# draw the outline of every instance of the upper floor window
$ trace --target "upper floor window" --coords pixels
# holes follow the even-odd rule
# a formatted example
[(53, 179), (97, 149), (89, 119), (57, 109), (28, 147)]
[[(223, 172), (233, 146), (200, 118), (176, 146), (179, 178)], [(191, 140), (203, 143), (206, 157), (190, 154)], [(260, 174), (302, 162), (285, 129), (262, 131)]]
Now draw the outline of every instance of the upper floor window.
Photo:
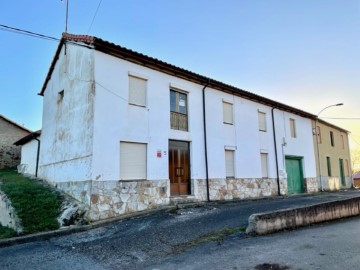
[(321, 143), (321, 133), (320, 126), (317, 126), (316, 129), (317, 141), (320, 145)]
[(342, 149), (346, 148), (345, 147), (344, 135), (341, 134), (340, 137), (341, 135), (341, 139)]
[(146, 95), (147, 81), (148, 80), (137, 77), (129, 75), (129, 104), (131, 104), (141, 106), (146, 106)]
[(259, 127), (259, 131), (266, 131), (266, 113), (258, 111), (258, 115)]
[(295, 119), (290, 118), (290, 130), (291, 136), (292, 138), (296, 138), (296, 126)]
[(227, 124), (233, 124), (233, 104), (226, 102), (223, 101), (223, 122)]
[(330, 138), (331, 146), (335, 147), (333, 146), (335, 146), (334, 141), (334, 136), (333, 131), (330, 131)]
[(171, 129), (181, 130), (184, 131), (188, 131), (188, 111), (187, 98), (187, 94), (185, 93), (172, 90), (170, 90), (170, 114)]

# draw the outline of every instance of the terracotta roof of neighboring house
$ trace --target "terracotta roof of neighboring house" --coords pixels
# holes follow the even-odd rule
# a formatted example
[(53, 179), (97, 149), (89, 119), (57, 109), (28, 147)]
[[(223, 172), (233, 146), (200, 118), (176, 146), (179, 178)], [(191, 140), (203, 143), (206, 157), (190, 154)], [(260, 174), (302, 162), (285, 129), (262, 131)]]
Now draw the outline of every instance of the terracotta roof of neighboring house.
[[(42, 88), (39, 95), (43, 95), (50, 79), (56, 63), (59, 57), (63, 43), (75, 44), (99, 51), (125, 60), (131, 62), (171, 75), (206, 86), (251, 100), (276, 108), (286, 111), (308, 118), (315, 120), (317, 116), (299, 109), (290, 106), (258, 95), (219, 81), (198, 74), (193, 72), (170, 64), (155, 58), (153, 58), (126, 48), (93, 36), (63, 33), (58, 47), (54, 57)], [(321, 122), (328, 123), (321, 120)]]
[(354, 180), (355, 179), (360, 179), (360, 171), (356, 173), (353, 175)]
[(15, 142), (14, 145), (20, 146), (18, 145), (23, 145), (40, 136), (41, 134), (41, 130), (40, 130), (33, 132), (26, 136)]
[(31, 133), (32, 131), (11, 120), (0, 114), (0, 118), (1, 118), (11, 124), (27, 132)]

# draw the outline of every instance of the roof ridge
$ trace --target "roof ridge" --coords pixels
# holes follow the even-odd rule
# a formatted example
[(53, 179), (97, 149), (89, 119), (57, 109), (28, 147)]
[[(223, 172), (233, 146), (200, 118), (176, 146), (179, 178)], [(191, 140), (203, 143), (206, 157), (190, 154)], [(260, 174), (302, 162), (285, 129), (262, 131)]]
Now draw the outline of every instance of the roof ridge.
[(6, 121), (16, 126), (21, 129), (30, 133), (31, 133), (33, 132), (29, 129), (23, 126), (8, 118), (1, 114), (0, 113), (0, 118), (2, 118)]

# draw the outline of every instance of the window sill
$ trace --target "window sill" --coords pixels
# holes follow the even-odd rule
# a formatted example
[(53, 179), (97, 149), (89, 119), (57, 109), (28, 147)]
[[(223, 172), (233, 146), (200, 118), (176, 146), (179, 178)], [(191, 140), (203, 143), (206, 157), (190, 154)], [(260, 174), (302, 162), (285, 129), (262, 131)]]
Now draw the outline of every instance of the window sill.
[(146, 105), (142, 105), (130, 103), (127, 104), (138, 107), (147, 108)]

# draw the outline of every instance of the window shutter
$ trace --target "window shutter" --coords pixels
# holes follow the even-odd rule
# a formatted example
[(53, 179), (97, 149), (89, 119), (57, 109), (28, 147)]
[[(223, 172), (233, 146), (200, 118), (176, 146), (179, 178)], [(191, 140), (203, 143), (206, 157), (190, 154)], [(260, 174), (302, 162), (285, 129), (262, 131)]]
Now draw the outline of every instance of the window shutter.
[(147, 81), (144, 79), (139, 78), (131, 76), (129, 76), (129, 103), (141, 106), (146, 106), (146, 85)]
[(234, 151), (229, 150), (225, 150), (225, 154), (226, 172), (226, 177), (234, 177)]
[(295, 119), (290, 119), (290, 125), (291, 137), (296, 138), (296, 130)]
[(264, 153), (261, 153), (261, 161), (262, 177), (264, 178), (268, 178), (268, 154)]
[(229, 124), (233, 124), (233, 105), (231, 103), (223, 102), (223, 122)]
[(139, 143), (135, 143), (121, 142), (120, 145), (120, 176), (121, 180), (133, 180), (146, 179), (146, 158), (147, 160), (146, 151), (146, 144)]
[(260, 131), (266, 131), (266, 114), (262, 112), (258, 112), (259, 128)]

